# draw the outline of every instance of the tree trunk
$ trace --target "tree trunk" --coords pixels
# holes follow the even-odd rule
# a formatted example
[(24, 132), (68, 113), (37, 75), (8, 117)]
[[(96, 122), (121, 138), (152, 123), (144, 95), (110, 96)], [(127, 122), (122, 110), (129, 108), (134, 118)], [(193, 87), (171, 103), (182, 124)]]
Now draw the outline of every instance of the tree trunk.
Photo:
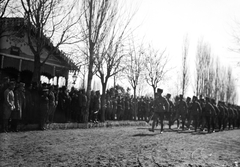
[(182, 83), (183, 81), (182, 86), (182, 94), (184, 98), (185, 90), (185, 78), (183, 74), (183, 79)]
[(105, 122), (105, 106), (106, 100), (105, 102), (106, 96), (106, 92), (105, 94), (106, 88), (106, 83), (102, 83), (102, 89), (101, 104), (101, 122)]
[(152, 86), (154, 93), (154, 99), (155, 99), (156, 87), (152, 85)]
[(137, 108), (135, 102), (136, 104), (136, 86), (133, 87), (134, 93), (134, 120), (136, 120), (137, 114)]
[(90, 49), (89, 62), (88, 74), (87, 91), (87, 106), (86, 113), (84, 115), (84, 123), (87, 123), (88, 122), (89, 114), (90, 103), (91, 97), (91, 86), (93, 75), (93, 73), (92, 68), (93, 70), (94, 56), (93, 48), (91, 45), (90, 47), (89, 51)]
[(34, 55), (34, 70), (32, 80), (32, 82), (36, 82), (39, 87), (40, 84), (40, 74), (41, 68), (40, 55)]
[(91, 70), (89, 69), (90, 70), (88, 74), (88, 78), (87, 91), (87, 106), (86, 113), (84, 115), (84, 121), (83, 119), (84, 123), (86, 123), (88, 122), (89, 112), (90, 105), (91, 95), (91, 87), (92, 77), (93, 75)]

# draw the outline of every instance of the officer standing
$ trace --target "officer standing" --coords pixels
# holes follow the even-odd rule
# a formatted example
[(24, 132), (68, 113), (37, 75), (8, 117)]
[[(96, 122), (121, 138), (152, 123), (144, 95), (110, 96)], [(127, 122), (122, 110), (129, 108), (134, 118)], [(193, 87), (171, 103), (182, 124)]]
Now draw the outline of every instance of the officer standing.
[(188, 96), (186, 102), (188, 107), (187, 110), (187, 126), (188, 130), (190, 130), (190, 126), (192, 121), (192, 104), (190, 96), (189, 98)]
[(186, 102), (184, 101), (183, 96), (184, 95), (180, 95), (180, 99), (178, 107), (179, 111), (179, 114), (181, 118), (182, 124), (182, 130), (184, 130), (185, 122), (185, 121), (187, 117), (188, 111), (188, 107)]
[(171, 98), (171, 94), (168, 93), (166, 96), (166, 98), (169, 104), (169, 111), (164, 113), (166, 114), (165, 115), (169, 123), (169, 129), (171, 129), (172, 121), (173, 112), (174, 108), (174, 105), (170, 98)]
[(46, 129), (45, 126), (46, 122), (47, 122), (49, 110), (49, 99), (48, 94), (49, 90), (47, 89), (43, 89), (42, 92), (42, 94), (40, 98), (40, 130), (44, 130)]

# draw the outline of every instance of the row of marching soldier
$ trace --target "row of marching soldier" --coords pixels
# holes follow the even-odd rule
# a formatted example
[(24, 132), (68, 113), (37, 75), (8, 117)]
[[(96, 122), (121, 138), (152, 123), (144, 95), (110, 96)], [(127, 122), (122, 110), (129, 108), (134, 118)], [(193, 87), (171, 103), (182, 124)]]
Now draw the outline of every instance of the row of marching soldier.
[(152, 127), (150, 131), (154, 132), (155, 124), (156, 122), (160, 122), (161, 126), (160, 133), (163, 133), (163, 129), (164, 125), (163, 121), (164, 119), (168, 120), (169, 130), (176, 121), (177, 123), (177, 128), (180, 129), (180, 121), (182, 130), (190, 130), (192, 127), (196, 133), (197, 129), (201, 131), (207, 130), (208, 133), (215, 132), (217, 128), (219, 132), (228, 129), (228, 130), (238, 128), (240, 128), (240, 107), (229, 103), (226, 103), (222, 101), (218, 101), (217, 105), (216, 100), (208, 97), (203, 98), (202, 96), (196, 97), (198, 96), (193, 96), (193, 98), (187, 97), (186, 102), (182, 96), (184, 95), (176, 96), (174, 104), (170, 99), (171, 95), (167, 94), (166, 98), (162, 96), (163, 90), (161, 89), (157, 89), (157, 93), (155, 95), (154, 105), (154, 109), (152, 117), (153, 119)]

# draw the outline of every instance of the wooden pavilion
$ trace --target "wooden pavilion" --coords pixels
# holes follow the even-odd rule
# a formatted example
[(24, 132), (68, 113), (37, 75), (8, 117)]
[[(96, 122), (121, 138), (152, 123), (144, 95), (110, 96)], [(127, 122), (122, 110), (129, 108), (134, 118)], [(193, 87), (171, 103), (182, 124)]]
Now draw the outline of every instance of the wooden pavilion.
[[(0, 36), (0, 80), (7, 76), (21, 82), (27, 83), (31, 83), (34, 67), (34, 56), (28, 44), (27, 39), (27, 34), (25, 26), (24, 18), (0, 18), (0, 29), (1, 27)], [(63, 52), (58, 49), (57, 51), (50, 55), (50, 56), (42, 67), (41, 70), (41, 75), (45, 76), (49, 79), (56, 77), (58, 82), (59, 77), (64, 77), (66, 80), (66, 84), (67, 86), (68, 75), (70, 71), (75, 71), (78, 69), (71, 59), (66, 56)], [(53, 45), (51, 41), (45, 37), (43, 39), (46, 43), (46, 48), (41, 55), (41, 62), (45, 59), (48, 54), (49, 50)]]

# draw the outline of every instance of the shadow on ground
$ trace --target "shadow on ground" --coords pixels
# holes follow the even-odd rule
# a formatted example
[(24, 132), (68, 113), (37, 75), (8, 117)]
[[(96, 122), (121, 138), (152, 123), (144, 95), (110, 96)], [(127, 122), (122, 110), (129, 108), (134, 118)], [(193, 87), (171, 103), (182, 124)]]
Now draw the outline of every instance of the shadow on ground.
[(134, 134), (133, 137), (142, 137), (153, 136), (160, 135), (160, 133), (144, 134), (146, 133), (137, 133), (139, 134)]

